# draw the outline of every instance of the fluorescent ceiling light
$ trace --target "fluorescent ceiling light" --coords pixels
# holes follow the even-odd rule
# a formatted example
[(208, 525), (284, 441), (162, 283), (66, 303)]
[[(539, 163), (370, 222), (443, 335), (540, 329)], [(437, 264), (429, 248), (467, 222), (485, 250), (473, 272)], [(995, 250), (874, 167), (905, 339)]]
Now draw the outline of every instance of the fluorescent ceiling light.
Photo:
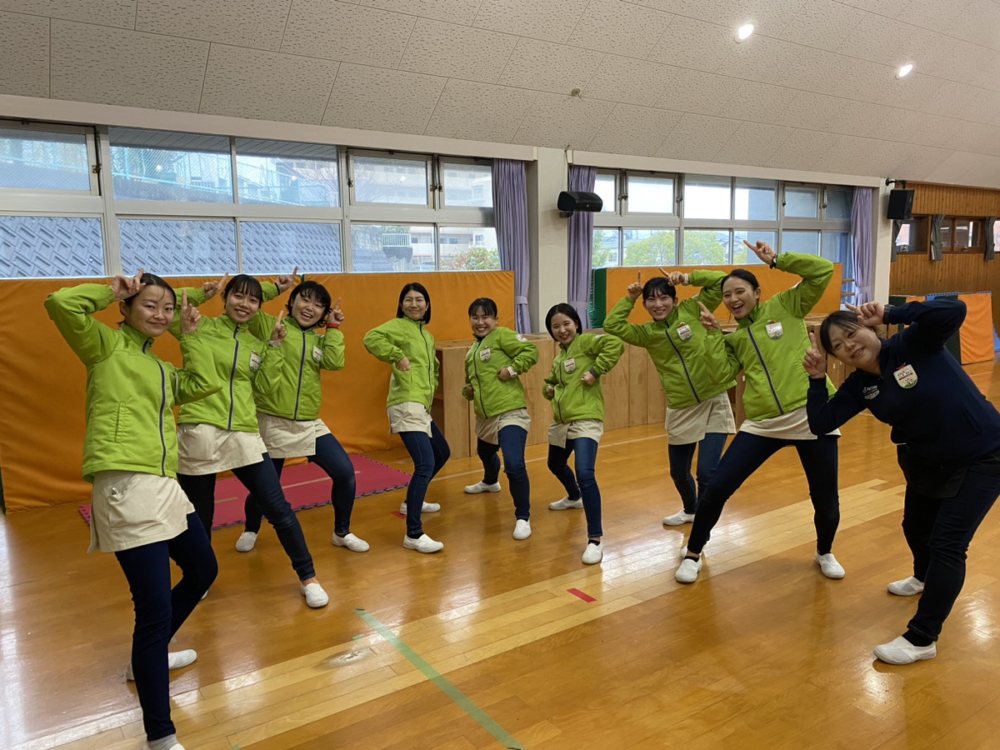
[(896, 77), (900, 79), (905, 77), (912, 71), (913, 67), (913, 63), (909, 63), (900, 67), (899, 71), (897, 73)]
[(736, 35), (736, 40), (741, 43), (752, 35), (754, 31), (754, 24), (748, 23), (738, 28)]

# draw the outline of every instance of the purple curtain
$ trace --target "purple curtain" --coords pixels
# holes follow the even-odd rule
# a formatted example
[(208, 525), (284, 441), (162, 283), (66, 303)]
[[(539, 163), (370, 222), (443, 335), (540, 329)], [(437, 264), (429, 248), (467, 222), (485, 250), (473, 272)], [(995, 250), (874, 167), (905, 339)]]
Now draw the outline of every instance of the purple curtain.
[(527, 195), (525, 165), (523, 161), (500, 159), (494, 159), (492, 167), (492, 185), (495, 227), (502, 271), (514, 271), (514, 305), (516, 330), (520, 333), (531, 332), (528, 304), (528, 294), (530, 275)]
[[(577, 310), (585, 329), (590, 329), (589, 312), (594, 214), (590, 212), (576, 212), (569, 219), (568, 246), (568, 303)], [(593, 192), (596, 181), (596, 167), (570, 165), (568, 179), (570, 191), (580, 191)]]
[(872, 246), (872, 199), (873, 189), (857, 187), (854, 191), (851, 218), (851, 234), (854, 276), (857, 290), (856, 301), (858, 305), (871, 301), (873, 294), (874, 268)]

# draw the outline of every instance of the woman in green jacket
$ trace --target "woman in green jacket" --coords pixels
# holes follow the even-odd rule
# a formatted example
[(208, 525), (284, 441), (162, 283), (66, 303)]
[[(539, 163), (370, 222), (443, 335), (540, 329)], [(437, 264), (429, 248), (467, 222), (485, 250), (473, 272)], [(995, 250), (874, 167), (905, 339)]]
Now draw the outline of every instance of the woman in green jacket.
[[(287, 305), (288, 315), (282, 323), (288, 331), (286, 343), (276, 351), (286, 360), (282, 380), (273, 393), (254, 390), (261, 435), (279, 478), (286, 458), (306, 457), (325, 471), (332, 481), (331, 498), (335, 516), (332, 544), (358, 552), (368, 551), (369, 544), (350, 532), (350, 522), (356, 494), (356, 474), (349, 456), (319, 416), (322, 395), (321, 370), (338, 371), (344, 368), (344, 337), (339, 329), (344, 319), (339, 300), (333, 306), (330, 292), (316, 281), (304, 281), (292, 290)], [(264, 517), (252, 494), (247, 496), (245, 504), (245, 530), (236, 543), (236, 551), (247, 552), (254, 548)], [(275, 317), (259, 311), (250, 324), (250, 331), (259, 338), (268, 336), (276, 323)], [(277, 286), (266, 282), (263, 286), (265, 299), (277, 297)], [(318, 330), (325, 326), (325, 334)]]
[(442, 433), (431, 417), (430, 410), (438, 383), (440, 364), (436, 355), (434, 338), (426, 328), (431, 319), (431, 302), (429, 294), (422, 284), (414, 282), (406, 285), (400, 293), (395, 318), (368, 332), (364, 338), (365, 348), (376, 358), (391, 365), (391, 374), (387, 405), (391, 433), (399, 434), (414, 463), (414, 471), (407, 490), (407, 496), (400, 509), (407, 517), (407, 532), (403, 541), (404, 548), (424, 553), (438, 552), (445, 546), (422, 532), (421, 512), (438, 512), (441, 505), (424, 501), (429, 483), (450, 457), (450, 449)]
[[(197, 330), (200, 316), (185, 298), (178, 315), (178, 332), (185, 369), (179, 370), (152, 353), (154, 340), (168, 330), (175, 317), (176, 294), (162, 278), (141, 272), (134, 277), (117, 276), (110, 285), (83, 284), (51, 294), (44, 305), (64, 338), (87, 369), (86, 428), (83, 475), (92, 485), (91, 549), (114, 553), (129, 583), (135, 610), (135, 625), (127, 678), (136, 682), (148, 747), (154, 750), (181, 750), (170, 715), (168, 670), (187, 666), (198, 657), (194, 650), (168, 653), (168, 645), (214, 580), (219, 569), (212, 548), (194, 509), (176, 480), (177, 448), (173, 406), (205, 398), (221, 387), (211, 369), (211, 355)], [(91, 315), (117, 302), (124, 320), (118, 330), (96, 321)], [(182, 571), (182, 579), (171, 589), (171, 558)]]
[[(615, 366), (625, 349), (622, 341), (613, 335), (581, 334), (582, 324), (577, 311), (570, 304), (560, 303), (549, 309), (546, 318), (546, 327), (560, 348), (543, 388), (543, 396), (552, 402), (553, 418), (549, 431), (548, 468), (562, 483), (568, 494), (564, 499), (549, 504), (550, 510), (584, 509), (588, 527), (588, 543), (582, 557), (584, 564), (595, 564), (601, 561), (603, 554), (600, 491), (596, 481), (595, 468), (598, 445), (603, 433), (604, 403), (600, 378)], [(576, 477), (568, 466), (569, 456), (575, 452)]]
[[(300, 580), (300, 591), (309, 607), (324, 607), (330, 601), (316, 578), (314, 566), (298, 519), (284, 496), (277, 473), (259, 433), (253, 390), (272, 395), (281, 385), (285, 361), (278, 349), (287, 335), (287, 328), (281, 324), (282, 312), (273, 328), (266, 343), (251, 332), (250, 325), (265, 296), (257, 279), (241, 274), (230, 279), (222, 292), (226, 311), (221, 317), (203, 319), (200, 332), (209, 345), (216, 376), (223, 384), (223, 389), (203, 401), (182, 406), (179, 412), (179, 482), (194, 505), (209, 537), (213, 523), (217, 473), (230, 470), (254, 496), (272, 525)], [(291, 286), (293, 278), (279, 277), (279, 292)]]
[[(657, 277), (641, 285), (641, 274), (628, 288), (626, 297), (619, 301), (604, 321), (604, 330), (631, 345), (645, 348), (658, 372), (668, 404), (666, 420), (670, 474), (683, 502), (682, 510), (663, 519), (663, 525), (673, 526), (693, 522), (698, 504), (720, 460), (728, 435), (735, 433), (735, 423), (727, 391), (736, 381), (714, 383), (706, 367), (704, 352), (707, 331), (699, 324), (701, 312), (699, 302), (714, 310), (722, 300), (721, 283), (727, 274), (717, 271), (696, 271), (690, 274), (674, 272), (667, 277)], [(629, 324), (627, 319), (640, 295), (652, 320), (641, 325)], [(677, 303), (676, 284), (693, 285), (703, 289), (696, 297)], [(696, 448), (698, 453), (697, 474), (697, 490), (691, 470)]]
[(803, 319), (821, 298), (833, 275), (833, 263), (820, 257), (789, 252), (778, 256), (766, 242), (748, 246), (767, 266), (802, 276), (802, 282), (761, 302), (759, 284), (753, 274), (741, 268), (732, 272), (722, 281), (723, 301), (739, 324), (736, 332), (724, 337), (717, 320), (706, 308), (702, 308), (702, 324), (708, 331), (705, 353), (708, 370), (716, 382), (727, 382), (743, 370), (746, 382), (743, 400), (746, 417), (701, 499), (681, 565), (674, 576), (681, 583), (695, 582), (702, 565), (701, 553), (730, 496), (772, 455), (785, 446), (795, 447), (805, 472), (813, 506), (817, 538), (816, 560), (825, 576), (839, 580), (846, 573), (831, 551), (839, 520), (837, 431), (816, 437), (809, 429), (806, 407), (810, 379), (802, 366), (803, 355), (811, 346)]
[(538, 348), (511, 329), (498, 326), (498, 307), (491, 298), (478, 298), (469, 307), (470, 322), (476, 342), (470, 349), (465, 360), (467, 378), (463, 395), (473, 402), (476, 416), (477, 452), (484, 466), (484, 480), (465, 488), (467, 494), (500, 492), (499, 475), (501, 466), (497, 453), (502, 450), (504, 459), (504, 471), (510, 482), (510, 489), (515, 507), (514, 539), (522, 540), (530, 537), (530, 487), (524, 456), (530, 423), (523, 385), (518, 378), (538, 362)]

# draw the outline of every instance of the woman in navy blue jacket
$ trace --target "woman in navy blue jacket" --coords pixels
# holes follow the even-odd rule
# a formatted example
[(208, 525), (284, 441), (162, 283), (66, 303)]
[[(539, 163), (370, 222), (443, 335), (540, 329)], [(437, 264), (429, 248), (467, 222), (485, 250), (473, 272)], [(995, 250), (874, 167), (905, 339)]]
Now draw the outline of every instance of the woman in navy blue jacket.
[[(955, 299), (940, 299), (927, 302), (914, 302), (895, 308), (873, 303), (832, 314), (823, 322), (820, 333), (823, 347), (841, 361), (857, 368), (831, 399), (825, 387), (825, 359), (815, 346), (805, 355), (804, 366), (811, 378), (807, 406), (810, 429), (817, 434), (826, 434), (867, 408), (877, 419), (892, 426), (891, 438), (907, 483), (904, 504), (903, 531), (914, 558), (914, 576), (889, 584), (889, 592), (901, 596), (923, 595), (905, 634), (874, 649), (875, 657), (890, 664), (907, 664), (936, 656), (936, 640), (964, 584), (967, 549), (975, 533), (1000, 494), (1000, 415), (943, 345), (960, 327), (966, 315), (965, 304)], [(871, 328), (880, 323), (910, 325), (889, 340), (880, 340)]]

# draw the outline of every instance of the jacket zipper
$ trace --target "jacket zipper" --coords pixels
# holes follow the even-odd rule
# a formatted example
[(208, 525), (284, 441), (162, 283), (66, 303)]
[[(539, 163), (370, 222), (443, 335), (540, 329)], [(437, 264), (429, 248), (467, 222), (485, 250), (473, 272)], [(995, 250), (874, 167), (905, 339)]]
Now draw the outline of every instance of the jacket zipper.
[[(165, 373), (161, 362), (157, 361), (161, 376), (161, 405), (159, 413), (159, 429), (161, 440), (162, 451), (161, 464), (161, 475), (166, 477), (165, 470), (165, 461), (167, 452), (163, 430), (164, 420), (164, 414), (166, 402), (165, 383)], [(150, 342), (148, 341), (143, 344), (143, 354), (147, 353), (147, 348)]]
[(750, 328), (748, 326), (747, 330), (750, 338), (766, 376), (774, 399), (779, 409), (780, 414), (784, 415), (785, 413), (776, 393), (772, 380), (759, 348)]
[(302, 351), (298, 381), (298, 387), (296, 397), (296, 401), (293, 419), (297, 419), (297, 416), (299, 407), (303, 374), (304, 364), (306, 349), (306, 333), (303, 329), (302, 334)]
[[(556, 401), (556, 405), (559, 412), (559, 422), (564, 424), (561, 409), (561, 399), (565, 393), (566, 387), (563, 378), (563, 372), (565, 368), (565, 359), (564, 362), (559, 368), (559, 380), (560, 384), (563, 388), (563, 390), (559, 397)], [(567, 347), (566, 351), (567, 357), (569, 347)]]
[[(426, 338), (424, 334), (424, 325), (421, 321), (419, 325), (420, 333), (425, 346), (425, 353), (428, 359), (428, 385), (430, 385), (432, 381), (432, 374), (433, 370), (430, 352), (429, 351)], [(433, 392), (432, 397), (433, 399)]]
[(479, 383), (479, 388), (480, 402), (484, 417), (489, 417), (489, 415), (485, 408), (485, 404), (483, 398), (483, 388), (481, 379), (478, 373), (478, 369), (476, 360), (478, 359), (478, 354), (483, 340), (479, 340), (477, 343), (473, 358), (474, 372), (476, 378)]
[(673, 342), (668, 330), (665, 329), (665, 334), (667, 339), (677, 354), (693, 394), (695, 397), (697, 402), (701, 404), (701, 400), (695, 389), (684, 359), (677, 345)]
[(233, 338), (236, 343), (234, 354), (234, 358), (230, 378), (229, 388), (230, 402), (228, 425), (227, 429), (232, 430), (234, 406), (233, 396), (234, 390), (234, 379), (238, 360), (239, 346), (237, 335), (241, 324), (237, 324), (234, 330)]

